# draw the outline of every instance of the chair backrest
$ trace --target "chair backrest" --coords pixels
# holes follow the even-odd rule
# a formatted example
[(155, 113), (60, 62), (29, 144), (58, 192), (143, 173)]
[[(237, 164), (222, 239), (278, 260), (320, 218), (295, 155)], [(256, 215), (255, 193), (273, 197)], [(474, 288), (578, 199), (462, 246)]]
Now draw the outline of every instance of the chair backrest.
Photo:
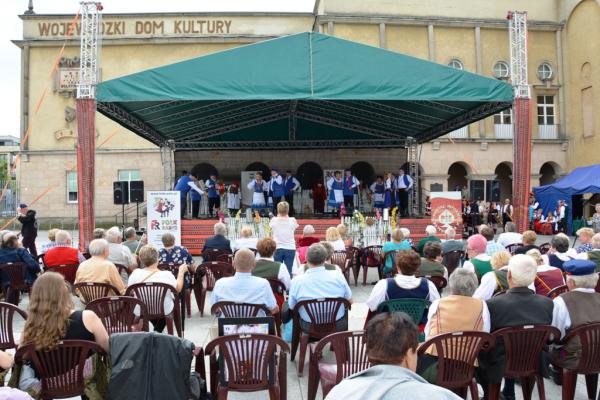
[(507, 251), (512, 255), (514, 255), (515, 252), (518, 248), (523, 246), (523, 244), (521, 243), (513, 243), (515, 244), (511, 244), (507, 246), (506, 247), (506, 251)]
[(77, 270), (80, 264), (63, 264), (55, 266), (46, 267), (45, 272), (56, 272), (61, 274), (68, 283), (74, 284), (75, 279)]
[(443, 263), (446, 267), (448, 271), (448, 276), (460, 265), (461, 259), (465, 256), (465, 252), (461, 250), (456, 250), (445, 253), (443, 256)]
[(0, 264), (0, 270), (4, 271), (7, 275), (9, 280), (9, 285), (14, 289), (18, 289), (25, 288), (27, 285), (25, 280), (27, 268), (26, 264), (22, 262), (12, 263)]
[(214, 357), (213, 353), (218, 347), (219, 355), (223, 361), (223, 367), (227, 372), (219, 371), (219, 376), (224, 379), (229, 390), (248, 391), (266, 389), (275, 377), (269, 375), (271, 361), (278, 348), (280, 356), (279, 368), (283, 368), (285, 364), (285, 354), (289, 352), (289, 346), (280, 338), (272, 335), (258, 334), (238, 334), (219, 337), (211, 341), (205, 348), (205, 353)]
[(19, 362), (25, 359), (30, 361), (38, 374), (42, 385), (40, 398), (60, 398), (80, 396), (84, 393), (84, 367), (91, 350), (101, 356), (105, 355), (103, 349), (94, 342), (79, 340), (66, 340), (59, 343), (57, 347), (51, 350), (36, 351), (33, 344), (26, 345), (18, 349), (14, 359)]
[(176, 277), (178, 276), (179, 268), (182, 264), (158, 264), (157, 268), (160, 270), (168, 271), (170, 272)]
[(331, 263), (338, 266), (341, 270), (341, 271), (345, 271), (347, 268), (347, 263), (348, 255), (347, 251), (334, 251), (334, 252), (331, 258)]
[(119, 295), (119, 291), (112, 285), (107, 283), (93, 282), (81, 282), (74, 285), (74, 289), (78, 291), (86, 304), (97, 299), (110, 296), (115, 296)]
[(504, 344), (505, 359), (504, 370), (504, 375), (515, 378), (532, 376), (539, 371), (539, 364), (540, 354), (543, 348), (551, 339), (560, 337), (560, 332), (557, 328), (547, 325), (528, 325), (524, 326), (504, 328), (492, 333), (498, 343), (501, 337)]
[(381, 266), (384, 261), (383, 258), (382, 246), (376, 245), (372, 246), (368, 246), (362, 250), (362, 265), (366, 267), (373, 267), (377, 266), (377, 267)]
[(91, 254), (89, 252), (85, 252), (81, 254), (83, 255), (83, 256), (86, 260), (91, 258)]
[[(362, 371), (370, 367), (370, 363), (367, 357), (365, 331), (345, 331), (331, 334), (320, 340), (313, 351), (313, 355), (317, 361), (322, 358), (323, 353), (328, 344), (335, 357), (337, 368), (336, 384), (340, 382), (345, 378), (351, 375)], [(310, 366), (313, 368), (318, 366)]]
[(346, 248), (348, 258), (350, 261), (351, 266), (355, 266), (355, 267), (359, 266), (360, 262), (361, 251), (358, 247), (350, 246)]
[(539, 247), (540, 252), (542, 255), (547, 253), (551, 247), (551, 244), (547, 242), (542, 244)]
[(425, 310), (430, 304), (429, 300), (421, 299), (408, 299), (394, 299), (385, 301), (380, 304), (377, 309), (377, 312), (403, 312), (409, 315), (415, 324), (421, 324)]
[(129, 268), (125, 265), (116, 263), (114, 264), (118, 271), (121, 276), (124, 271), (128, 277), (130, 274)]
[(447, 279), (442, 276), (427, 276), (427, 280), (428, 279), (435, 285), (439, 292), (440, 291), (448, 285)]
[(115, 333), (132, 332), (137, 331), (136, 326), (137, 317), (135, 312), (137, 306), (140, 320), (142, 320), (142, 326), (141, 330), (148, 331), (149, 327), (148, 308), (144, 302), (138, 298), (126, 296), (112, 296), (110, 297), (103, 297), (92, 301), (86, 305), (86, 309), (94, 311), (101, 320), (109, 335)]
[(220, 313), (222, 317), (231, 318), (257, 317), (261, 310), (267, 315), (271, 315), (270, 310), (265, 305), (261, 304), (238, 303), (229, 301), (221, 301), (214, 304), (211, 308), (211, 313), (214, 314)]
[(442, 334), (434, 337), (422, 344), (418, 350), (418, 354), (422, 356), (429, 347), (433, 346), (438, 356), (438, 369), (436, 385), (450, 389), (457, 388), (462, 388), (471, 384), (475, 368), (475, 361), (481, 350), (487, 350), (495, 345), (495, 340), (493, 336), (487, 333), (476, 331), (465, 331)]
[(198, 267), (197, 272), (200, 270), (204, 270), (206, 273), (206, 290), (212, 290), (216, 281), (223, 277), (229, 277), (234, 275), (235, 271), (232, 265), (228, 263), (217, 261), (212, 261), (210, 262), (204, 262)]
[(41, 253), (43, 254), (39, 254), (36, 259), (40, 265), (44, 266), (45, 268), (45, 253)]
[(206, 249), (202, 254), (203, 262), (215, 261), (219, 261), (219, 257), (224, 255), (228, 256), (232, 253), (228, 250), (224, 249)]
[(577, 327), (569, 331), (560, 343), (566, 343), (573, 339), (579, 338), (582, 350), (580, 359), (577, 366), (574, 370), (581, 374), (598, 374), (600, 371), (600, 323), (594, 323)]
[(294, 326), (300, 328), (300, 311), (305, 310), (310, 326), (310, 331), (309, 333), (311, 337), (321, 338), (327, 336), (328, 334), (336, 332), (336, 323), (338, 311), (343, 308), (346, 313), (351, 309), (351, 305), (348, 300), (341, 298), (325, 298), (321, 299), (305, 300), (298, 302), (294, 308)]
[(392, 271), (396, 269), (395, 263), (395, 259), (396, 255), (398, 252), (398, 250), (392, 250), (384, 253), (383, 260), (384, 260), (383, 263), (386, 264), (388, 259), (392, 260), (391, 261), (392, 267)]
[(174, 298), (174, 309), (176, 310), (178, 306), (177, 304), (179, 297), (175, 289), (171, 286), (165, 283), (149, 282), (144, 282), (129, 286), (126, 290), (125, 296), (131, 296), (141, 300), (145, 304), (148, 309), (148, 319), (159, 319), (165, 317), (164, 302), (166, 296), (170, 293), (172, 293)]
[(565, 293), (569, 291), (568, 287), (565, 283), (565, 285), (558, 286), (552, 289), (546, 296), (550, 298), (551, 299), (553, 299), (557, 297), (561, 294)]
[(23, 320), (27, 320), (27, 313), (15, 305), (8, 303), (0, 302), (0, 350), (15, 349), (17, 348), (17, 344), (15, 340), (13, 325), (15, 313), (19, 314)]
[(268, 280), (272, 290), (275, 295), (278, 295), (284, 297), (286, 292), (286, 289), (284, 284), (280, 281), (276, 279), (266, 279)]

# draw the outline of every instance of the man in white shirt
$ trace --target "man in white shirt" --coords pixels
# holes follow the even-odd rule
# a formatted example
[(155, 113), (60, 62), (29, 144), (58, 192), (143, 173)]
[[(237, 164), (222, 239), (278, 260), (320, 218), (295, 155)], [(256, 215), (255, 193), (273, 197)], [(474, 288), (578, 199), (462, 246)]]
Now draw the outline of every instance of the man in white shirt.
[(503, 225), (506, 226), (506, 223), (513, 221), (513, 207), (511, 204), (510, 199), (506, 199), (504, 204), (502, 208), (502, 215)]
[(521, 234), (516, 232), (516, 225), (512, 222), (505, 223), (504, 232), (499, 235), (497, 241), (499, 244), (506, 248), (507, 247), (514, 244), (522, 244), (523, 239)]
[(413, 184), (412, 178), (408, 175), (406, 175), (404, 169), (400, 167), (399, 173), (394, 182), (395, 186), (395, 190), (397, 191), (399, 199), (400, 215), (404, 217), (408, 216), (409, 196), (409, 192), (412, 188)]
[(293, 175), (291, 170), (286, 170), (286, 176), (283, 181), (285, 201), (289, 203), (290, 209), (289, 215), (293, 217), (295, 212), (294, 209), (294, 193), (300, 189), (300, 183)]

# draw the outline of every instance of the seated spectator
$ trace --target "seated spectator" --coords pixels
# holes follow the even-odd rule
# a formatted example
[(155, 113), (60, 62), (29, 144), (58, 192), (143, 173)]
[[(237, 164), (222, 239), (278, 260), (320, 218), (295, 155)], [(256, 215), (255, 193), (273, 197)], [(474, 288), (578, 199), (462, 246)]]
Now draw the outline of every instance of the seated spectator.
[(328, 242), (333, 246), (335, 252), (336, 251), (345, 251), (346, 247), (344, 241), (343, 241), (339, 232), (336, 227), (329, 227), (326, 231), (325, 239)]
[[(383, 254), (392, 251), (411, 250), (411, 246), (405, 239), (402, 229), (396, 227), (392, 232), (391, 237), (391, 241), (383, 244), (382, 250)], [(390, 274), (394, 266), (394, 258), (392, 255), (388, 255), (388, 257), (386, 257), (385, 264), (383, 271), (385, 275)]]
[(517, 231), (516, 226), (514, 222), (507, 222), (504, 228), (504, 232), (498, 236), (497, 243), (501, 245), (505, 248), (511, 245), (523, 243), (523, 238), (521, 234), (516, 232)]
[(214, 236), (207, 238), (202, 249), (202, 253), (208, 250), (216, 249), (220, 249), (224, 250), (231, 251), (231, 245), (229, 240), (225, 236), (227, 233), (227, 229), (225, 224), (219, 222), (214, 225)]
[(592, 238), (594, 235), (594, 231), (590, 228), (585, 227), (579, 229), (576, 233), (579, 240), (581, 244), (576, 250), (577, 253), (585, 253), (591, 251), (593, 248), (592, 243)]
[(112, 284), (119, 292), (114, 295), (121, 295), (125, 292), (125, 287), (117, 269), (113, 263), (108, 261), (109, 251), (109, 243), (104, 239), (96, 239), (89, 243), (89, 251), (91, 258), (81, 263), (77, 270), (74, 283), (91, 282)]
[(418, 244), (416, 248), (416, 249), (420, 256), (423, 256), (423, 249), (426, 243), (431, 242), (429, 241), (441, 242), (441, 240), (436, 236), (437, 230), (434, 225), (428, 225), (425, 230), (427, 236), (421, 239)]
[[(533, 284), (537, 271), (537, 265), (532, 257), (525, 255), (516, 255), (511, 258), (508, 266), (507, 277), (509, 289), (505, 294), (487, 300), (491, 324), (491, 332), (507, 327), (517, 327), (525, 325), (548, 325), (552, 322), (553, 306), (552, 300), (546, 297), (537, 295), (528, 287)], [(495, 347), (487, 353), (481, 353), (479, 357), (479, 382), (482, 386), (484, 391), (484, 397), (488, 399), (488, 384), (493, 383), (501, 383), (504, 372), (504, 347), (502, 342), (497, 342)], [(502, 393), (506, 399), (515, 399), (513, 380), (507, 378)]]
[(185, 247), (175, 245), (175, 236), (169, 232), (165, 232), (161, 238), (164, 247), (159, 250), (159, 264), (176, 265), (187, 264), (190, 271), (194, 271), (193, 265), (194, 263), (192, 256)]
[[(595, 271), (596, 267), (593, 262), (582, 260), (569, 260), (562, 265), (567, 275), (567, 285), (570, 291), (562, 294), (554, 299), (554, 305), (552, 325), (559, 329), (563, 338), (570, 330), (585, 324), (596, 323), (600, 322), (600, 294), (594, 291), (598, 282), (598, 275)], [(563, 368), (574, 369), (578, 363), (582, 349), (579, 339), (569, 341), (564, 346), (553, 348), (550, 355), (553, 364)]]
[(253, 231), (251, 227), (246, 226), (241, 229), (240, 234), (241, 237), (233, 242), (231, 245), (231, 250), (233, 254), (240, 249), (247, 248), (257, 250), (257, 243), (258, 239), (253, 237)]
[(415, 373), (417, 362), (418, 332), (416, 327), (409, 316), (400, 312), (393, 313), (383, 313), (374, 317), (367, 325), (365, 335), (367, 355), (371, 364), (370, 368), (350, 376), (331, 389), (327, 397), (328, 400), (406, 400), (433, 399), (437, 400), (460, 399), (458, 396), (446, 389), (430, 384)]
[(128, 227), (124, 232), (124, 236), (125, 240), (122, 245), (126, 246), (130, 250), (132, 254), (136, 254), (139, 249), (140, 245), (140, 243), (137, 239), (137, 233), (134, 227)]
[(289, 290), (290, 286), (291, 278), (286, 266), (283, 263), (274, 261), (273, 256), (276, 249), (276, 244), (274, 240), (270, 238), (261, 238), (257, 244), (257, 249), (259, 256), (255, 267), (252, 271), (252, 275), (262, 278), (269, 279), (277, 279), (285, 285), (286, 290)]
[[(12, 232), (8, 232), (3, 236), (2, 244), (0, 250), (0, 264), (21, 262), (27, 265), (25, 280), (28, 284), (32, 284), (36, 279), (38, 275), (41, 271), (39, 263), (35, 260), (27, 250), (23, 248), (16, 235)], [(1, 272), (2, 280), (2, 284), (4, 288), (8, 288), (9, 282), (8, 275), (3, 271)]]
[[(184, 285), (184, 278), (185, 274), (189, 270), (187, 264), (181, 265), (179, 269), (177, 279), (170, 271), (158, 270), (159, 258), (159, 253), (156, 247), (149, 245), (145, 245), (140, 249), (139, 254), (140, 262), (144, 268), (135, 269), (130, 276), (128, 282), (128, 287), (138, 283), (150, 282), (163, 283), (167, 284), (173, 287), (177, 292), (181, 292)], [(174, 297), (172, 293), (169, 293), (164, 300), (164, 310), (167, 315), (174, 311)], [(155, 331), (162, 332), (166, 325), (165, 319), (160, 319), (156, 320), (151, 320)]]
[(463, 251), (465, 246), (463, 240), (456, 240), (456, 230), (452, 227), (448, 227), (445, 231), (445, 239), (442, 243), (442, 255), (454, 251)]
[(348, 230), (347, 226), (343, 224), (338, 224), (337, 229), (341, 237), (341, 238), (344, 242), (345, 248), (351, 247), (353, 244), (353, 240), (352, 238), (348, 236)]
[(532, 249), (527, 252), (526, 255), (531, 256), (536, 261), (537, 267), (537, 274), (535, 280), (535, 290), (536, 294), (545, 296), (553, 289), (564, 284), (565, 283), (562, 271), (560, 269), (545, 264), (544, 259), (538, 249)]
[[(290, 314), (298, 302), (308, 300), (327, 298), (344, 298), (352, 303), (352, 293), (344, 277), (341, 273), (333, 273), (325, 269), (324, 264), (327, 258), (327, 251), (322, 244), (312, 244), (307, 253), (307, 261), (309, 269), (304, 273), (293, 278), (291, 282), (287, 306), (285, 303), (282, 313), (282, 321), (287, 322), (290, 318)], [(347, 314), (345, 308), (341, 307), (337, 316), (338, 321), (336, 325), (338, 331), (347, 330), (348, 326)], [(301, 322), (301, 328), (305, 331), (311, 330), (305, 310), (301, 310), (300, 314)], [(285, 310), (289, 307), (289, 312)]]
[(476, 274), (478, 281), (488, 272), (492, 271), (491, 258), (486, 252), (488, 242), (484, 236), (480, 234), (476, 234), (467, 239), (467, 253), (469, 260), (464, 261), (463, 267)]
[[(512, 255), (506, 251), (502, 251), (494, 254), (491, 259), (490, 262), (492, 266), (492, 271), (483, 275), (480, 285), (474, 293), (473, 297), (478, 298), (485, 301), (491, 298), (494, 294), (508, 290), (509, 287), (507, 277), (508, 265)], [(533, 284), (530, 289), (534, 289)]]
[(423, 249), (424, 256), (421, 260), (417, 275), (422, 276), (436, 276), (448, 278), (448, 273), (446, 269), (442, 264), (442, 244), (435, 242), (428, 242)]
[(534, 249), (539, 251), (539, 247), (535, 244), (537, 240), (537, 235), (534, 231), (528, 230), (523, 232), (522, 237), (522, 242), (523, 246), (519, 247), (515, 250), (514, 254), (526, 254), (530, 250)]
[(552, 237), (550, 244), (551, 246), (547, 254), (543, 255), (545, 264), (558, 268), (562, 270), (563, 263), (567, 261), (577, 257), (577, 253), (574, 249), (570, 249), (570, 242), (569, 237), (562, 233), (560, 233)]
[[(439, 334), (461, 331), (477, 331), (490, 332), (490, 318), (487, 306), (484, 300), (473, 297), (478, 285), (477, 278), (472, 272), (459, 268), (450, 276), (449, 281), (450, 296), (434, 301), (429, 308), (427, 322), (424, 331), (426, 341)], [(436, 375), (437, 353), (431, 346), (423, 357), (419, 357), (417, 370), (420, 375), (430, 382), (435, 382)]]
[(109, 255), (108, 260), (115, 264), (125, 265), (131, 273), (137, 266), (137, 261), (133, 256), (129, 248), (122, 244), (122, 240), (121, 233), (118, 227), (111, 227), (106, 233), (106, 239), (109, 244)]
[(486, 225), (481, 225), (479, 231), (481, 235), (485, 238), (487, 243), (486, 246), (486, 254), (491, 257), (495, 253), (499, 251), (504, 251), (505, 247), (498, 243), (494, 241), (494, 236), (493, 229)]
[[(302, 248), (297, 251), (297, 256), (294, 261), (294, 265), (293, 270), (294, 276), (305, 273), (309, 268), (309, 267), (306, 261), (306, 254), (309, 248)], [(325, 269), (329, 271), (336, 271), (341, 272), (339, 266), (332, 264), (331, 259), (335, 251), (332, 244), (326, 241), (319, 242), (325, 248), (327, 255), (324, 265)], [(304, 264), (300, 262), (301, 258), (305, 259), (304, 260)], [(300, 256), (303, 255), (303, 257)]]
[(432, 302), (440, 298), (438, 290), (432, 282), (425, 278), (417, 278), (415, 275), (419, 268), (421, 260), (417, 253), (411, 250), (402, 250), (397, 253), (395, 260), (397, 270), (397, 274), (392, 278), (381, 279), (374, 287), (366, 303), (371, 312), (375, 312), (380, 304), (385, 301), (394, 299), (411, 298), (416, 298), (425, 299)]
[(596, 265), (596, 272), (600, 272), (600, 233), (596, 233), (592, 238), (592, 250), (587, 252), (578, 254), (576, 258), (580, 259), (593, 261)]
[(411, 233), (409, 229), (407, 228), (400, 228), (404, 237), (404, 241), (412, 248), (413, 244), (414, 245), (413, 241), (410, 237)]
[[(64, 278), (60, 273), (46, 272), (37, 279), (31, 290), (29, 301), (28, 317), (26, 321), (20, 341), (20, 346), (32, 344), (39, 350), (45, 350), (55, 347), (61, 340), (85, 340), (95, 342), (105, 351), (109, 352), (109, 339), (108, 334), (102, 322), (94, 312), (89, 310), (76, 311), (72, 299), (70, 287), (64, 283)], [(20, 390), (34, 390), (40, 387), (35, 371), (31, 371), (31, 367), (24, 364), (19, 385)], [(30, 377), (29, 379), (24, 379), (23, 375)], [(29, 373), (24, 371), (29, 369)]]
[(279, 310), (275, 297), (267, 280), (257, 276), (253, 276), (252, 272), (256, 264), (255, 256), (253, 252), (247, 249), (241, 249), (234, 255), (233, 265), (236, 271), (233, 277), (222, 278), (216, 281), (212, 294), (212, 304), (222, 301), (232, 301), (237, 303), (260, 304), (264, 305), (270, 310), (272, 314), (276, 314)]
[(302, 237), (298, 240), (298, 247), (308, 247), (313, 244), (315, 243), (319, 243), (320, 240), (317, 237), (313, 236), (315, 234), (315, 230), (313, 226), (311, 225), (305, 225), (303, 229), (303, 233)]
[(72, 247), (72, 239), (69, 233), (63, 230), (59, 230), (56, 234), (55, 239), (56, 244), (54, 248), (48, 250), (44, 257), (44, 264), (48, 267), (70, 264), (79, 264), (86, 260), (85, 258), (78, 249)]
[(106, 231), (102, 228), (95, 228), (93, 231), (93, 239), (106, 239)]
[(56, 239), (56, 233), (60, 230), (55, 228), (49, 230), (48, 233), (47, 238), (48, 236), (48, 241), (42, 244), (40, 254), (44, 254), (50, 249), (56, 246), (55, 237)]

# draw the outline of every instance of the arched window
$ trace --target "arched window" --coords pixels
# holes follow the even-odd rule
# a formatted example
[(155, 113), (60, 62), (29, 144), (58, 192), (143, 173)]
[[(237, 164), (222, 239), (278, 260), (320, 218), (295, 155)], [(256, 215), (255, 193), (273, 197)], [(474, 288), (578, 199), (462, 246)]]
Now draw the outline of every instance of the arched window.
[(448, 64), (449, 67), (459, 70), (464, 70), (464, 67), (463, 62), (456, 58), (452, 58)]
[(314, 162), (306, 162), (299, 166), (296, 173), (296, 177), (300, 183), (302, 188), (307, 190), (311, 189), (315, 186), (317, 182), (323, 180), (323, 170), (320, 165)]
[(508, 64), (504, 61), (499, 61), (494, 64), (493, 69), (493, 76), (498, 79), (508, 79), (510, 74), (510, 69)]
[(265, 180), (269, 180), (270, 179), (271, 171), (269, 167), (265, 164), (261, 162), (254, 162), (250, 164), (245, 168), (245, 171), (261, 171), (262, 175)]
[(546, 61), (541, 63), (538, 67), (537, 72), (538, 78), (542, 81), (547, 81), (552, 80), (553, 76), (553, 70), (552, 65), (548, 62)]
[(353, 164), (350, 168), (352, 173), (360, 182), (362, 186), (370, 186), (375, 180), (375, 172), (373, 167), (369, 162), (360, 161)]
[(204, 180), (208, 179), (211, 175), (218, 175), (218, 171), (212, 164), (208, 163), (199, 163), (192, 168), (191, 172), (196, 174), (199, 180)]

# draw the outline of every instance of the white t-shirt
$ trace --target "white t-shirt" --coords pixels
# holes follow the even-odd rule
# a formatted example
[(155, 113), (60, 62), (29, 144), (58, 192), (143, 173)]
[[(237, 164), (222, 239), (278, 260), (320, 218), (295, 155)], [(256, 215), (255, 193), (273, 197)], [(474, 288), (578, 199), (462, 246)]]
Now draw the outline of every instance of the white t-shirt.
[(273, 238), (276, 243), (276, 249), (296, 250), (294, 232), (299, 226), (295, 218), (291, 217), (274, 217), (270, 222), (269, 226), (272, 228)]
[(345, 251), (346, 249), (346, 247), (344, 242), (342, 239), (338, 239), (338, 240), (329, 242), (332, 246), (335, 252), (336, 251)]
[[(169, 271), (159, 271), (155, 273), (147, 279), (146, 279), (152, 272), (146, 269), (142, 269), (138, 268), (133, 271), (129, 278), (128, 286), (139, 283), (146, 282), (152, 282), (170, 284), (174, 289), (177, 285), (177, 281), (173, 274)], [(173, 310), (174, 304), (174, 298), (171, 292), (165, 297), (164, 304), (164, 310), (166, 314), (170, 314)], [(138, 315), (140, 311), (136, 310), (136, 315)]]

